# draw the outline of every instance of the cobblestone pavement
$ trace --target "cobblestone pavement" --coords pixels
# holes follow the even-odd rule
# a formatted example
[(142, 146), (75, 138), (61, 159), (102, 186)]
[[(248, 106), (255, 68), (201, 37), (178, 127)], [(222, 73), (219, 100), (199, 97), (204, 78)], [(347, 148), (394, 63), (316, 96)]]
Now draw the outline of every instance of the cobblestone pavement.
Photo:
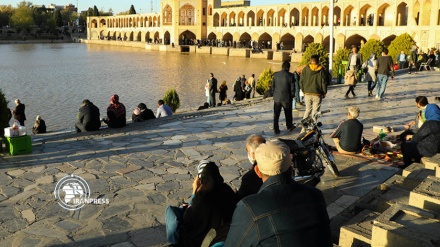
[[(239, 187), (241, 175), (251, 167), (247, 159), (244, 143), (247, 136), (254, 133), (263, 135), (268, 138), (274, 138), (272, 123), (272, 102), (258, 100), (259, 104), (250, 104), (244, 107), (226, 106), (216, 108), (215, 112), (191, 113), (143, 123), (133, 124), (120, 130), (105, 130), (92, 134), (74, 134), (50, 135), (34, 137), (33, 154), (17, 156), (0, 155), (0, 246), (165, 246), (164, 213), (166, 205), (177, 205), (188, 199), (197, 164), (200, 159), (209, 159), (218, 163), (226, 182), (234, 188)], [(361, 83), (356, 88), (357, 97), (353, 99), (343, 99), (346, 87), (339, 85), (331, 87), (322, 108), (332, 110), (320, 119), (324, 123), (323, 130), (326, 136), (346, 117), (346, 106), (357, 105), (361, 110), (360, 121), (363, 122), (367, 139), (375, 136), (371, 128), (376, 125), (385, 125), (394, 127), (396, 131), (400, 131), (404, 123), (413, 119), (417, 111), (414, 102), (415, 95), (426, 95), (432, 103), (440, 90), (440, 72), (422, 72), (416, 75), (400, 74), (393, 81), (389, 81), (385, 101), (377, 101), (367, 96), (366, 83)], [(326, 173), (318, 187), (324, 192), (331, 217), (337, 214), (344, 205), (362, 196), (379, 183), (396, 173), (397, 169), (385, 166), (375, 161), (358, 157), (337, 155), (337, 164), (342, 173), (338, 180)], [(61, 208), (54, 199), (53, 192), (57, 181), (70, 174), (79, 175), (87, 181), (91, 190), (91, 198), (110, 198), (109, 205), (85, 205), (81, 210), (69, 211)], [(296, 130), (292, 133), (282, 132), (281, 136), (294, 138), (300, 130)], [(300, 108), (299, 112), (294, 112), (294, 121), (299, 121), (304, 109)], [(285, 121), (282, 115), (280, 122)]]

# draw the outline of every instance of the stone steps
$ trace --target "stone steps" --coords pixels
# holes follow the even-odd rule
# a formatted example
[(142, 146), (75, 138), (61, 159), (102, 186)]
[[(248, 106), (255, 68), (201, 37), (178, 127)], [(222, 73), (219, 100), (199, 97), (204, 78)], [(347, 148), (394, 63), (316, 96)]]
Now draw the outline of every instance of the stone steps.
[(345, 215), (352, 215), (352, 218), (341, 227), (339, 237), (339, 246), (344, 247), (357, 247), (372, 246), (376, 247), (387, 246), (412, 246), (440, 246), (440, 167), (440, 154), (433, 157), (422, 159), (422, 164), (415, 163), (403, 170), (402, 175), (395, 175), (380, 185), (374, 190), (365, 196), (359, 199), (358, 203), (352, 208), (351, 212), (345, 212)]

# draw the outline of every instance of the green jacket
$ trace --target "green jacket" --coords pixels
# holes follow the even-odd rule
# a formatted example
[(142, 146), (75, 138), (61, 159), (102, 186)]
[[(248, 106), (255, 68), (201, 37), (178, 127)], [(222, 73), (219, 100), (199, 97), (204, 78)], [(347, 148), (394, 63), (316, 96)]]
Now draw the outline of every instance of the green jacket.
[(328, 79), (326, 73), (327, 73), (321, 66), (317, 66), (314, 70), (308, 64), (302, 71), (300, 79), (300, 87), (304, 94), (325, 95), (327, 92), (327, 83)]

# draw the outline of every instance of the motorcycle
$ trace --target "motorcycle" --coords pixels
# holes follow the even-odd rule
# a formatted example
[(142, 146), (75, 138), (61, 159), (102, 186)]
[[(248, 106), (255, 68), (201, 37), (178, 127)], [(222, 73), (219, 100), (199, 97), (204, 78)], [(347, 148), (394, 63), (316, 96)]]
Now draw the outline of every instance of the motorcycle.
[[(324, 173), (326, 167), (332, 174), (335, 178), (339, 176), (339, 171), (335, 163), (335, 159), (324, 140), (320, 128), (323, 124), (321, 122), (317, 122), (317, 119), (326, 113), (330, 112), (330, 110), (317, 112), (314, 116), (302, 120), (300, 124), (305, 130), (295, 140), (285, 139), (279, 139), (283, 142), (290, 148), (294, 173), (293, 177), (295, 181), (308, 185), (315, 186), (320, 182), (320, 178)], [(297, 127), (298, 123), (293, 125)]]

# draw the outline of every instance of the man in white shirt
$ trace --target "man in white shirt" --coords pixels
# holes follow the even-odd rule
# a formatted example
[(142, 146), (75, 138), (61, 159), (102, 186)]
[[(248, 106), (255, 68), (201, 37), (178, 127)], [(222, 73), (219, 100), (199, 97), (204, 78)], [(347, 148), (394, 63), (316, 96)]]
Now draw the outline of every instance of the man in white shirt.
[(397, 61), (399, 65), (399, 69), (403, 69), (407, 60), (407, 56), (403, 50), (402, 50), (400, 54), (398, 56), (396, 60)]
[(156, 118), (164, 117), (168, 116), (172, 116), (173, 114), (172, 110), (169, 106), (165, 105), (163, 100), (159, 100), (158, 102), (158, 106), (156, 116)]

